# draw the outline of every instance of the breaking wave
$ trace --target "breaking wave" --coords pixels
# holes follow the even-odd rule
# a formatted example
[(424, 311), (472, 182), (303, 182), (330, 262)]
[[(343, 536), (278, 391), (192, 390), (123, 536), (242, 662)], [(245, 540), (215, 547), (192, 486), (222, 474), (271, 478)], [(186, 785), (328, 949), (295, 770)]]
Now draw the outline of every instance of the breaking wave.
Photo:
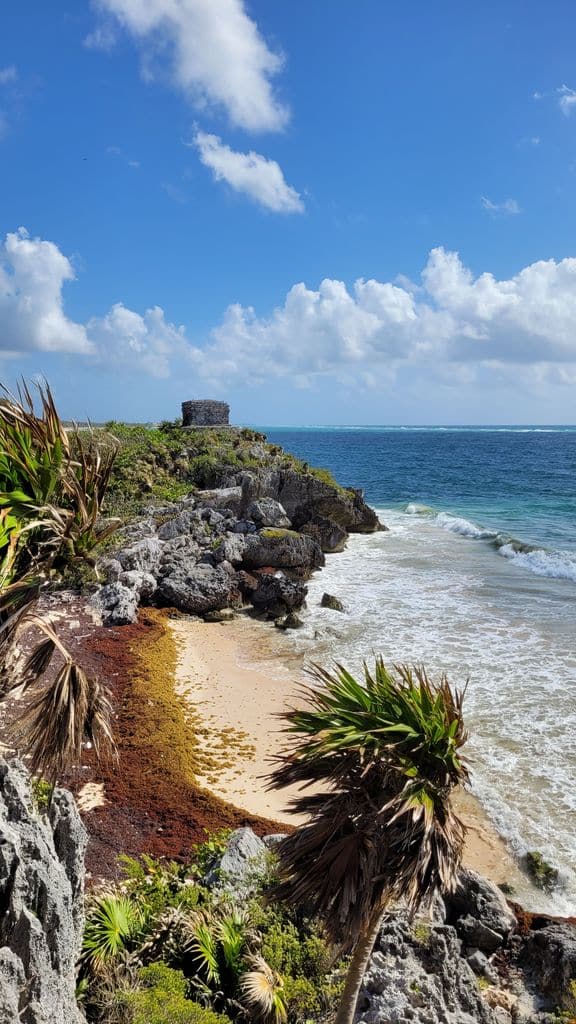
[(424, 504), (410, 503), (403, 509), (407, 514), (421, 516), (445, 530), (469, 539), (487, 541), (496, 549), (499, 555), (513, 561), (521, 567), (537, 575), (544, 577), (570, 580), (576, 582), (576, 551), (548, 549), (540, 546), (530, 544), (499, 531), (492, 530), (463, 517), (435, 509)]

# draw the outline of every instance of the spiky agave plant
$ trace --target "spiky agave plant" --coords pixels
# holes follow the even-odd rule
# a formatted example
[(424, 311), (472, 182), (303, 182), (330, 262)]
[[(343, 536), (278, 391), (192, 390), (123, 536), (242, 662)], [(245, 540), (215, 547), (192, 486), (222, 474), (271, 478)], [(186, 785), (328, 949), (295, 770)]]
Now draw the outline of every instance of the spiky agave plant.
[[(83, 740), (91, 740), (98, 754), (113, 747), (110, 726), (110, 709), (106, 693), (94, 680), (89, 680), (60, 641), (50, 624), (37, 613), (38, 598), (68, 557), (90, 560), (90, 551), (117, 527), (117, 522), (101, 522), (100, 511), (118, 448), (113, 441), (101, 452), (85, 444), (78, 433), (67, 431), (59, 416), (48, 385), (39, 385), (40, 412), (36, 413), (31, 393), (24, 383), (15, 398), (0, 384), (4, 396), (0, 401), (0, 701), (16, 687), (33, 688), (32, 701), (20, 724), (22, 750), (31, 756), (33, 770), (43, 772), (54, 783), (58, 774), (78, 761)], [(18, 640), (32, 629), (38, 637), (27, 659), (19, 657)], [(63, 662), (50, 684), (46, 682), (46, 672), (56, 652)]]
[(331, 673), (316, 665), (311, 671), (315, 685), (303, 688), (304, 707), (285, 712), (286, 729), (295, 738), (271, 775), (269, 789), (296, 785), (304, 791), (291, 800), (291, 809), (309, 820), (278, 845), (278, 881), (271, 895), (292, 905), (305, 903), (323, 919), (331, 938), (345, 950), (353, 953), (335, 1024), (352, 1024), (360, 985), (380, 927), (384, 910), (391, 901), (403, 898), (412, 912), (437, 892), (453, 889), (462, 854), (465, 828), (452, 809), (450, 797), (455, 787), (468, 781), (468, 770), (459, 752), (466, 739), (462, 713), (463, 694), (452, 689), (444, 675), (435, 685), (423, 669), (401, 665), (389, 670), (379, 656), (372, 671), (365, 664), (363, 682), (359, 682), (340, 664)]

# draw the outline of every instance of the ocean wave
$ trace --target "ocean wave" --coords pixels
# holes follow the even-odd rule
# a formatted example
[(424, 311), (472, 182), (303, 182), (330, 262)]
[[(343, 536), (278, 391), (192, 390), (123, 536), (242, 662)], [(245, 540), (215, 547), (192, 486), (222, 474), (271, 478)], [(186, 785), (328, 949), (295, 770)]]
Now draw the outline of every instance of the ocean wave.
[(486, 528), (466, 518), (432, 508), (424, 504), (412, 502), (405, 506), (404, 510), (408, 515), (425, 517), (429, 521), (447, 531), (469, 539), (487, 541), (497, 549), (497, 553), (534, 574), (544, 577), (570, 580), (576, 582), (576, 552), (550, 549), (528, 543), (504, 533)]
[(524, 550), (518, 550), (513, 543), (504, 543), (498, 546), (498, 553), (529, 570), (534, 574), (544, 577), (570, 580), (576, 582), (576, 554), (568, 551), (556, 550), (548, 550), (541, 548), (527, 546)]

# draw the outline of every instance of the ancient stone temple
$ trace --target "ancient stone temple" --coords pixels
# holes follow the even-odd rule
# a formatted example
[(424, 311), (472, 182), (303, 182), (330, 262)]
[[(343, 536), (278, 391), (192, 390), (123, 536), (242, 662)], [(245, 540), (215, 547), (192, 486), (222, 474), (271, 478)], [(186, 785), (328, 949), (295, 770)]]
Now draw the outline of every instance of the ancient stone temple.
[(229, 424), (229, 405), (224, 402), (212, 400), (190, 400), (182, 403), (182, 415), (184, 427), (204, 426), (223, 426)]

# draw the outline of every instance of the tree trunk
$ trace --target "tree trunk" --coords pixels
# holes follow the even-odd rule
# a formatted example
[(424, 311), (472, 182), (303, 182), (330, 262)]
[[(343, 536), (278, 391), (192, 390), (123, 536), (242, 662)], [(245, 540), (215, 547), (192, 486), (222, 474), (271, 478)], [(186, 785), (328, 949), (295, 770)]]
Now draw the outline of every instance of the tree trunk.
[(382, 905), (378, 905), (374, 910), (356, 944), (348, 970), (341, 1000), (335, 1018), (334, 1024), (353, 1024), (356, 1011), (359, 993), (366, 968), (380, 930), (384, 909)]

